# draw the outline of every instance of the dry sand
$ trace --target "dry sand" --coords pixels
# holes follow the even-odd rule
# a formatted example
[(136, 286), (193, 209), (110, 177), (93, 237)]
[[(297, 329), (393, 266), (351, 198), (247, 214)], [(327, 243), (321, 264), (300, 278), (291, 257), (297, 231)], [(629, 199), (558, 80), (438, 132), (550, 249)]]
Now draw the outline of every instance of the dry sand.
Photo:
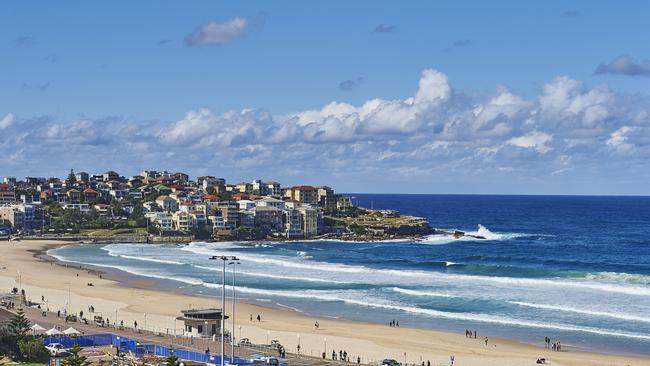
[[(537, 358), (544, 357), (549, 365), (650, 365), (650, 358), (623, 356), (573, 351), (553, 352), (538, 346), (490, 337), (488, 347), (484, 342), (484, 335), (480, 334), (477, 340), (465, 338), (464, 334), (407, 328), (394, 328), (378, 324), (310, 317), (289, 309), (277, 309), (238, 303), (235, 323), (239, 325), (234, 338), (247, 337), (254, 343), (264, 343), (269, 339), (277, 339), (290, 351), (294, 351), (299, 340), (303, 354), (321, 355), (326, 345), (329, 358), (332, 350), (346, 350), (352, 359), (360, 356), (364, 363), (389, 358), (414, 363), (430, 360), (432, 365), (448, 364), (451, 355), (455, 356), (455, 365), (534, 365)], [(173, 333), (175, 325), (179, 334), (183, 325), (173, 320), (182, 309), (202, 307), (219, 307), (219, 299), (188, 295), (152, 289), (155, 281), (135, 279), (125, 283), (110, 278), (105, 274), (101, 280), (98, 272), (71, 266), (65, 267), (34, 257), (35, 254), (65, 243), (49, 241), (21, 241), (17, 242), (0, 242), (0, 291), (4, 292), (21, 284), (30, 300), (40, 302), (43, 295), (50, 310), (65, 309), (70, 295), (70, 312), (77, 313), (93, 304), (96, 313), (100, 313), (112, 322), (117, 319), (130, 327), (136, 319), (139, 326), (158, 331)], [(262, 322), (250, 321), (250, 314), (261, 314)], [(317, 320), (320, 324), (320, 330), (313, 326)], [(230, 316), (230, 303), (226, 308)], [(94, 286), (86, 286), (90, 281)], [(232, 327), (229, 319), (227, 327)]]

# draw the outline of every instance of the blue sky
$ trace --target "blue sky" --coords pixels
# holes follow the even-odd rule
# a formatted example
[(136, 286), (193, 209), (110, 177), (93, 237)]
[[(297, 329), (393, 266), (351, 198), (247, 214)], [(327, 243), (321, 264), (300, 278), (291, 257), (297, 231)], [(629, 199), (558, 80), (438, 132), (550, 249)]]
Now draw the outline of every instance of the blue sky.
[(55, 2), (5, 1), (0, 6), (0, 152), (8, 158), (0, 160), (0, 175), (65, 175), (69, 168), (97, 171), (113, 168), (127, 175), (154, 168), (220, 175), (233, 180), (263, 178), (292, 183), (329, 183), (339, 190), (363, 192), (620, 194), (648, 194), (650, 129), (650, 31), (646, 31), (650, 2), (499, 1), (410, 2), (384, 1), (275, 2), (169, 1)]

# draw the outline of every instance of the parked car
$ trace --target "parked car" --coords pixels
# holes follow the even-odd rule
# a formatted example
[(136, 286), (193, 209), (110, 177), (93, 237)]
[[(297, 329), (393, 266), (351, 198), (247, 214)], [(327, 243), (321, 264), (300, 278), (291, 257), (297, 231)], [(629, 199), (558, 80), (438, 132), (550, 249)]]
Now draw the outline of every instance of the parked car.
[(393, 359), (384, 359), (381, 365), (384, 366), (400, 366), (401, 364), (397, 361)]
[(68, 351), (67, 350), (61, 343), (50, 343), (45, 347), (52, 356), (57, 356), (64, 352)]

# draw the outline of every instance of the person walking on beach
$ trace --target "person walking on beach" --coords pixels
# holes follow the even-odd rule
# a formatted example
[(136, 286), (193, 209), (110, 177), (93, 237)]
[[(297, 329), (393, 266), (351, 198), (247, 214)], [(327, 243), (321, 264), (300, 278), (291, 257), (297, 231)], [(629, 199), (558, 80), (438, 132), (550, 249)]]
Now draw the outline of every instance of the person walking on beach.
[(257, 317), (257, 321), (260, 322), (261, 322), (261, 317), (258, 313)]
[[(477, 332), (478, 331), (474, 330), (474, 339), (477, 339)], [(471, 334), (470, 332), (470, 336), (471, 338)]]
[(317, 320), (314, 325), (315, 325), (316, 330), (320, 329), (319, 328), (319, 323)]
[(133, 325), (134, 323), (134, 330), (138, 330), (137, 329), (138, 324), (137, 321), (134, 321)]
[(485, 344), (487, 347), (488, 343), (488, 338), (486, 335), (485, 340)]

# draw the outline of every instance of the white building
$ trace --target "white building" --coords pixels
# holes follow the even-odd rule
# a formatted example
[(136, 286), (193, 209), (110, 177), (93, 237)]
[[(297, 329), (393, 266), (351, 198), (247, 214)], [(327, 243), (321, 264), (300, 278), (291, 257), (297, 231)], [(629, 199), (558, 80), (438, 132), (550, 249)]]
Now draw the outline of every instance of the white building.
[(277, 209), (282, 210), (285, 208), (285, 202), (282, 200), (276, 198), (270, 197), (264, 197), (260, 199), (255, 201), (256, 206), (261, 207), (273, 207)]
[(242, 210), (249, 210), (255, 207), (256, 205), (257, 204), (253, 201), (249, 200), (240, 200), (236, 202), (239, 204), (239, 209)]

